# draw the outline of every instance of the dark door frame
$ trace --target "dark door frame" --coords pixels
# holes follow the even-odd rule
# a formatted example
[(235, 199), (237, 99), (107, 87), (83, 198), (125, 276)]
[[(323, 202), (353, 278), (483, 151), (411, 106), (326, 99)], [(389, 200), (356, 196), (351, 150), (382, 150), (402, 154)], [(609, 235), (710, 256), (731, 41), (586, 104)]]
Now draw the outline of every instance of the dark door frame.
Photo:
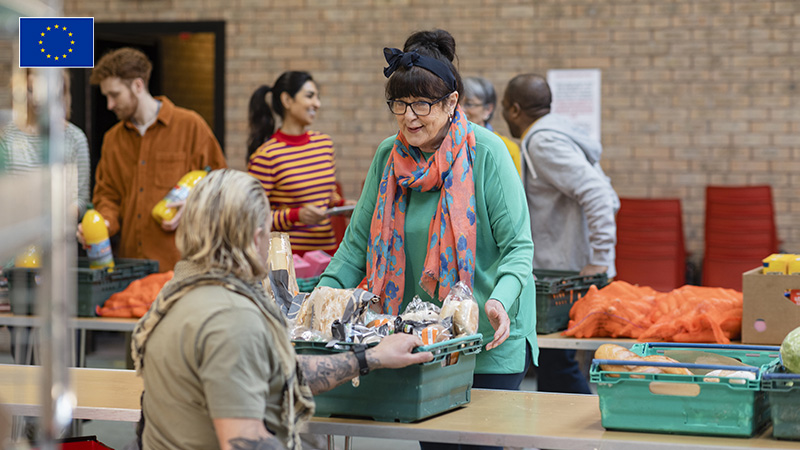
[[(215, 34), (214, 65), (214, 120), (213, 129), (218, 141), (224, 148), (225, 124), (225, 21), (204, 21), (196, 22), (107, 22), (95, 23), (95, 37), (115, 39), (130, 37), (143, 37), (167, 34), (179, 34), (183, 32), (195, 33), (204, 32), (211, 32)], [(98, 58), (103, 55), (94, 55)]]

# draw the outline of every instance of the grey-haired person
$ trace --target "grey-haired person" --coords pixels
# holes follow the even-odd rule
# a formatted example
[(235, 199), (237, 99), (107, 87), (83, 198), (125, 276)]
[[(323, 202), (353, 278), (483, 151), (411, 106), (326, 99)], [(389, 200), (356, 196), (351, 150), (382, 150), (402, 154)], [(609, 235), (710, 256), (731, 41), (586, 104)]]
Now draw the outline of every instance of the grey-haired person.
[(464, 87), (464, 95), (460, 103), (470, 121), (484, 127), (493, 132), (502, 139), (517, 169), (521, 174), (521, 164), (520, 149), (518, 145), (508, 137), (502, 135), (495, 130), (491, 124), (491, 120), (496, 110), (497, 99), (497, 95), (494, 87), (490, 81), (484, 78), (472, 76), (473, 77), (465, 77), (463, 81)]

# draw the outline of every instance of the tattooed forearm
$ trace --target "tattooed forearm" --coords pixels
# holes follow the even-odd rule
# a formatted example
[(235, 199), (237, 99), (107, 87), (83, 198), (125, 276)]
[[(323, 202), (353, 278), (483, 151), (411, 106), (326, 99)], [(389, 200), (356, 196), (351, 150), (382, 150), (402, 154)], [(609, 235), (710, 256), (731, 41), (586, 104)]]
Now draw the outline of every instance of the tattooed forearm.
[(229, 440), (230, 447), (234, 450), (284, 450), (285, 448), (277, 438), (273, 436), (253, 439), (241, 438), (234, 438)]
[(358, 373), (358, 363), (355, 355), (349, 352), (333, 355), (298, 355), (298, 361), (311, 390), (315, 394), (327, 391), (355, 377)]

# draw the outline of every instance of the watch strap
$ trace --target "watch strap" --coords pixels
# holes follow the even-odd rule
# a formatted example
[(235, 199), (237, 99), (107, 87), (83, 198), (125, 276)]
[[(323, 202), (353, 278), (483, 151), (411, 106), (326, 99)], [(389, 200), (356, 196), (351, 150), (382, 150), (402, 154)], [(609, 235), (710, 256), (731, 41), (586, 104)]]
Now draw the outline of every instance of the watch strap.
[(366, 354), (367, 346), (363, 344), (356, 344), (351, 347), (352, 352), (354, 353), (357, 359), (359, 367), (359, 376), (367, 375), (370, 370), (367, 361)]

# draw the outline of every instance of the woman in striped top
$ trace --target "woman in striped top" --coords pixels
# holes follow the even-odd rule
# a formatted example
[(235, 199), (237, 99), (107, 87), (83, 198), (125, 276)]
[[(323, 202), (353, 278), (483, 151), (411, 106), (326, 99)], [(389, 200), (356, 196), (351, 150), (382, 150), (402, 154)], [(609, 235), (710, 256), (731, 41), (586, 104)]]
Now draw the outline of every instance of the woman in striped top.
[[(22, 175), (39, 170), (48, 164), (45, 151), (46, 137), (39, 134), (38, 109), (46, 105), (35, 104), (33, 90), (37, 84), (32, 72), (27, 68), (28, 101), (26, 118), (20, 117), (18, 123), (13, 120), (0, 130), (0, 173)], [(68, 71), (62, 71), (63, 89), (63, 102), (65, 110), (64, 133), (64, 155), (67, 171), (67, 185), (73, 212), (79, 219), (85, 211), (90, 199), (90, 157), (87, 137), (81, 129), (69, 121), (71, 108), (70, 79)]]
[[(324, 250), (332, 253), (337, 246), (331, 221), (327, 214), (327, 208), (344, 204), (344, 200), (336, 193), (336, 180), (334, 150), (331, 138), (327, 135), (306, 129), (312, 124), (321, 105), (317, 87), (310, 74), (304, 72), (290, 71), (282, 74), (275, 82), (273, 87), (261, 86), (255, 91), (250, 100), (249, 114), (250, 134), (248, 142), (248, 172), (259, 180), (264, 188), (271, 205), (274, 231), (289, 233), (293, 252), (299, 255), (311, 250)], [(281, 118), (281, 127), (276, 132), (273, 112)], [(272, 109), (266, 101), (266, 95), (271, 92)]]

